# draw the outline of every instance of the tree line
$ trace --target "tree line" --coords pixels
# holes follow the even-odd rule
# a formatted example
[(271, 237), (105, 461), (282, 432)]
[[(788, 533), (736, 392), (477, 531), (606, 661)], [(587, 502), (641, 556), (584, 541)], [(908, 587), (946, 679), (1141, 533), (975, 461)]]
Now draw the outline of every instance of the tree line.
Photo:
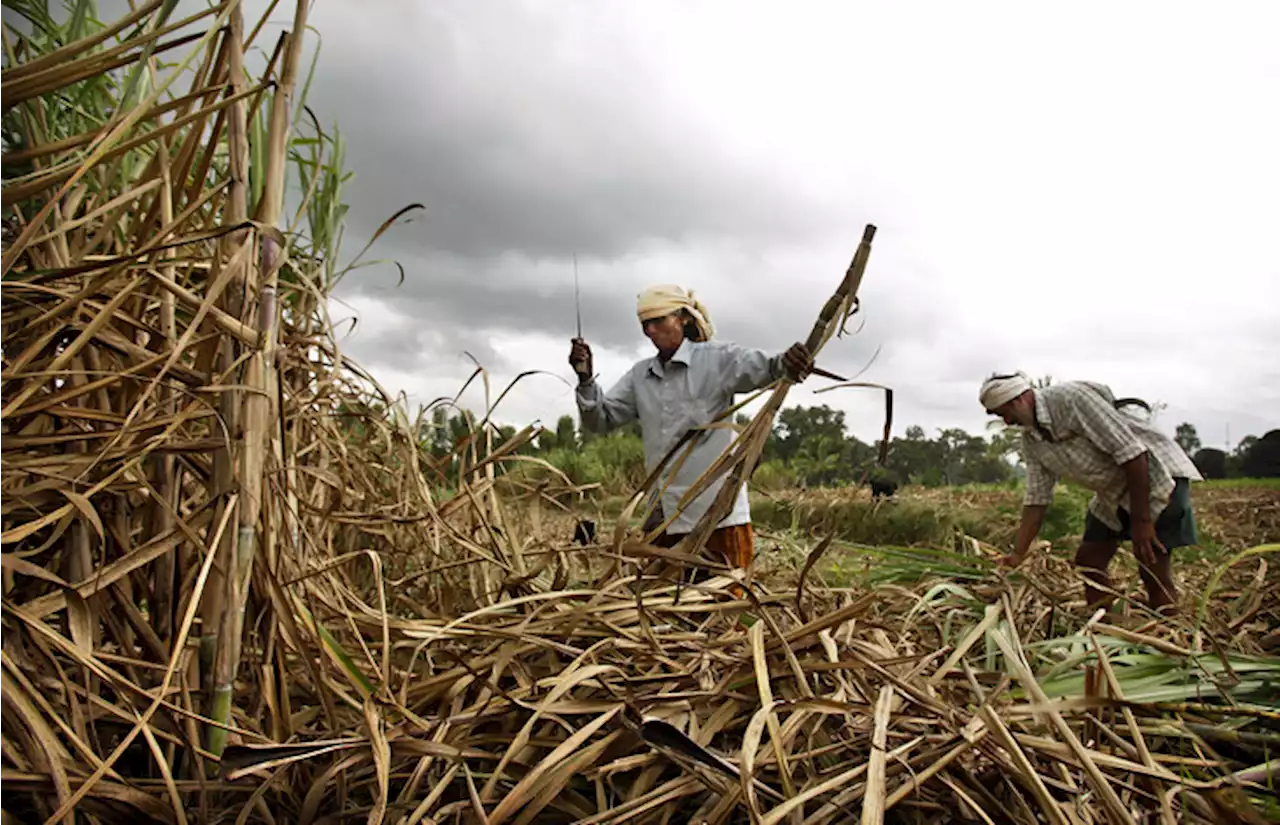
[[(1013, 482), (1023, 476), (1018, 429), (998, 426), (978, 436), (959, 428), (941, 428), (933, 436), (915, 424), (890, 441), (884, 466), (879, 464), (880, 440), (865, 441), (849, 432), (844, 413), (826, 405), (788, 407), (779, 413), (752, 482), (768, 489), (853, 486), (874, 479), (904, 485), (940, 486)], [(545, 428), (519, 453), (552, 466), (578, 485), (598, 484), (611, 489), (635, 488), (645, 478), (644, 453), (639, 427), (633, 423), (603, 436), (579, 429), (575, 416), (563, 415), (553, 428)], [(516, 428), (490, 422), (481, 427), (481, 418), (468, 411), (437, 406), (428, 411), (420, 409), (413, 426), (435, 482), (448, 484), (460, 466), (460, 451), (485, 450), (481, 436), (486, 428), (495, 448), (516, 436)], [(1191, 457), (1206, 479), (1280, 477), (1280, 430), (1243, 438), (1231, 452), (1203, 446), (1194, 426), (1185, 422), (1176, 428), (1174, 439)], [(347, 409), (342, 415), (347, 429), (362, 434), (366, 416)], [(496, 464), (495, 471), (502, 474), (517, 466), (536, 474), (538, 466), (507, 463)], [(737, 422), (744, 425), (748, 419), (740, 415)]]
[[(1018, 440), (1015, 432), (1002, 431), (986, 436), (973, 435), (958, 428), (941, 429), (931, 438), (921, 426), (908, 427), (903, 436), (891, 438), (884, 467), (877, 463), (880, 441), (863, 441), (848, 431), (844, 413), (826, 405), (786, 408), (779, 413), (754, 477), (755, 484), (769, 488), (854, 486), (873, 478), (904, 484), (935, 486), (1004, 482), (1019, 475), (1015, 462)], [(578, 430), (574, 417), (566, 415), (537, 439), (533, 451), (579, 483), (636, 483), (644, 478), (644, 455), (639, 430), (634, 424), (604, 436)], [(741, 415), (737, 423), (747, 423)]]
[(1191, 457), (1205, 479), (1246, 478), (1269, 478), (1280, 477), (1280, 430), (1270, 430), (1261, 437), (1250, 435), (1243, 438), (1231, 452), (1203, 446), (1195, 427), (1187, 422), (1176, 427), (1175, 440)]
[[(978, 436), (959, 428), (944, 428), (931, 435), (918, 425), (908, 426), (901, 436), (891, 438), (884, 466), (878, 464), (880, 440), (864, 441), (848, 431), (843, 412), (823, 405), (789, 407), (779, 412), (753, 480), (758, 485), (772, 488), (850, 486), (874, 479), (931, 487), (1009, 482), (1023, 477), (1019, 430), (1001, 426)], [(644, 477), (643, 448), (638, 427), (633, 424), (605, 436), (579, 431), (573, 416), (566, 415), (537, 439), (533, 451), (580, 483), (639, 483)], [(1175, 438), (1207, 479), (1250, 477), (1280, 477), (1280, 430), (1272, 430), (1260, 437), (1246, 436), (1231, 453), (1202, 446), (1193, 425), (1185, 422), (1176, 428)]]

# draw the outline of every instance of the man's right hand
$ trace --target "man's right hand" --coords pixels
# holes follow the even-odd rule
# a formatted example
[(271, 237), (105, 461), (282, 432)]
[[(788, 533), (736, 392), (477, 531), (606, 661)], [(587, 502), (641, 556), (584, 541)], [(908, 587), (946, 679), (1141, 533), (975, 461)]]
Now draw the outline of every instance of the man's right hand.
[(593, 359), (590, 347), (583, 339), (575, 338), (571, 340), (571, 351), (569, 357), (569, 362), (574, 371), (578, 374), (580, 383), (586, 383), (590, 381), (593, 375)]
[(1024, 505), (1013, 551), (1000, 559), (999, 565), (1011, 569), (1015, 569), (1020, 566), (1032, 552), (1049, 546), (1049, 542), (1042, 541), (1035, 544), (1035, 539), (1043, 523), (1047, 509), (1047, 505)]
[(1009, 553), (999, 559), (998, 564), (1003, 567), (1014, 569), (1018, 568), (1025, 560), (1026, 554)]

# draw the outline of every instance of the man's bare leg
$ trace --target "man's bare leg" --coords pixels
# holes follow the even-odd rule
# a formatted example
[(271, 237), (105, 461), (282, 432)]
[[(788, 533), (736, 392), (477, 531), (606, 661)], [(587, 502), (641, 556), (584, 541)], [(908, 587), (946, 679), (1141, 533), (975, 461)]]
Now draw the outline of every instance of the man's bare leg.
[(1084, 541), (1080, 546), (1075, 557), (1076, 566), (1082, 568), (1082, 574), (1085, 579), (1085, 598), (1088, 608), (1109, 607), (1114, 598), (1109, 591), (1111, 584), (1107, 569), (1117, 550), (1117, 544), (1113, 541)]
[(1172, 575), (1171, 554), (1157, 552), (1154, 565), (1149, 567), (1140, 563), (1139, 570), (1148, 595), (1148, 604), (1152, 610), (1163, 613), (1170, 612), (1176, 605), (1178, 594)]

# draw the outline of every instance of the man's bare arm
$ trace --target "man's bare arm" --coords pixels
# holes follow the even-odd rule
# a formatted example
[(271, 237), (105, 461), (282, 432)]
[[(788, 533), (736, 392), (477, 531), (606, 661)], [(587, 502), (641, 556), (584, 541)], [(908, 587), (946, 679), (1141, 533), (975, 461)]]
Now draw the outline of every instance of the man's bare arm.
[(1013, 553), (1003, 559), (1006, 564), (1016, 567), (1025, 559), (1029, 548), (1041, 529), (1047, 509), (1047, 505), (1024, 505)]
[(1150, 510), (1150, 491), (1147, 453), (1144, 452), (1121, 466), (1125, 473), (1130, 499), (1129, 505), (1132, 544), (1135, 557), (1144, 564), (1150, 565), (1155, 562), (1153, 543), (1157, 541)]
[(1142, 520), (1150, 521), (1150, 495), (1147, 454), (1144, 452), (1133, 459), (1121, 465), (1125, 473), (1130, 499), (1130, 514), (1132, 523)]

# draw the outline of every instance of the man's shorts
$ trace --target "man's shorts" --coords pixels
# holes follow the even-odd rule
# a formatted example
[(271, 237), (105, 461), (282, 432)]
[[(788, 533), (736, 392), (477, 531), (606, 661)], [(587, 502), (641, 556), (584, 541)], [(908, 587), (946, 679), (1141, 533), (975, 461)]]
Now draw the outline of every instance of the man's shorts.
[[(1185, 478), (1177, 478), (1169, 503), (1156, 519), (1155, 530), (1157, 538), (1167, 552), (1179, 547), (1196, 545), (1198, 541), (1197, 528), (1190, 499), (1190, 481)], [(1131, 540), (1130, 515), (1125, 509), (1119, 508), (1118, 513), (1122, 530), (1115, 531), (1094, 516), (1091, 512), (1087, 511), (1083, 541), (1110, 541), (1115, 542)]]

